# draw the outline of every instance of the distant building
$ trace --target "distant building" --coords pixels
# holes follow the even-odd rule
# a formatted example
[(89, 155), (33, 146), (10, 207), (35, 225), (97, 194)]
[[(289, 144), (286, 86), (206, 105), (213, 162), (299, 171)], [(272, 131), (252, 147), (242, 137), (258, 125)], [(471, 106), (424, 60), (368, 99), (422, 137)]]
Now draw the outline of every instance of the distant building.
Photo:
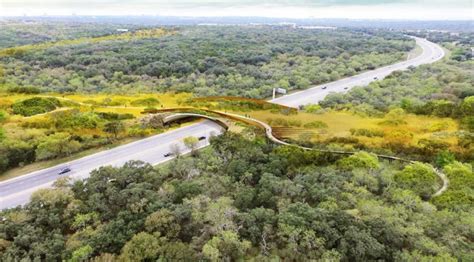
[(337, 28), (338, 27), (326, 26), (300, 26), (298, 27), (302, 29), (306, 29), (323, 30), (336, 30)]
[(128, 32), (129, 30), (124, 28), (120, 28), (115, 30), (118, 32)]
[(296, 23), (285, 22), (281, 22), (277, 24), (280, 26), (286, 26), (292, 28), (296, 28), (297, 24), (296, 26)]

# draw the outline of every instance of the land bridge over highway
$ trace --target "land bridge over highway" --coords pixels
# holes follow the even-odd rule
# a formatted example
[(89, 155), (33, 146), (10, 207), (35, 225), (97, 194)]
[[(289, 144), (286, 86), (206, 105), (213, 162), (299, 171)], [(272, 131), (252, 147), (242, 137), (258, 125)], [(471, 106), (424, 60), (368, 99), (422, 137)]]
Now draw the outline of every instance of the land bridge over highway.
[(165, 116), (163, 119), (163, 123), (165, 124), (176, 121), (182, 119), (191, 117), (196, 118), (202, 118), (210, 120), (216, 123), (222, 127), (226, 130), (228, 130), (229, 126), (222, 120), (221, 119), (202, 114), (190, 113), (175, 113)]
[[(197, 112), (197, 110), (217, 115), (232, 120), (246, 123), (263, 129), (267, 138), (273, 142), (282, 145), (297, 147), (306, 150), (312, 150), (324, 153), (343, 155), (352, 155), (358, 152), (350, 151), (330, 150), (311, 148), (288, 143), (279, 139), (273, 135), (272, 127), (265, 122), (255, 119), (236, 114), (206, 109), (202, 109), (194, 108)], [(175, 113), (164, 118), (165, 123), (188, 117), (195, 117), (207, 119), (215, 122), (220, 125), (226, 130), (228, 130), (228, 125), (222, 120), (218, 118), (209, 116), (205, 114), (193, 113)], [(432, 169), (442, 182), (442, 186), (431, 196), (438, 196), (448, 189), (449, 180), (446, 175), (436, 168)], [(378, 158), (393, 161), (399, 161), (411, 164), (416, 162), (415, 161), (394, 156), (387, 155), (375, 154)], [(180, 109), (176, 107), (175, 112), (180, 111)], [(187, 108), (184, 110), (192, 110), (193, 108)]]

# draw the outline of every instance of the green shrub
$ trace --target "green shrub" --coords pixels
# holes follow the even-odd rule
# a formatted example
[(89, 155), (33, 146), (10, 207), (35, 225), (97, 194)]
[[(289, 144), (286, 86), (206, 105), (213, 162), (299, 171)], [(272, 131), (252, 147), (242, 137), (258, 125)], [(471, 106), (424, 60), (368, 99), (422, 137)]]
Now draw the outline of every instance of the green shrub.
[(291, 126), (300, 127), (302, 124), (303, 123), (299, 120), (292, 119), (288, 120), (288, 125)]
[(345, 158), (338, 161), (338, 167), (344, 170), (351, 170), (357, 168), (375, 169), (379, 168), (379, 162), (377, 156), (373, 154), (365, 152), (358, 152), (346, 158)]
[(61, 106), (61, 102), (58, 99), (54, 98), (33, 97), (33, 98), (28, 99), (18, 102), (17, 102), (12, 105), (13, 113), (25, 116), (30, 116), (45, 113), (52, 111)]
[(107, 120), (119, 120), (132, 119), (134, 118), (133, 114), (128, 113), (122, 114), (110, 112), (97, 112), (96, 114), (101, 118)]
[(306, 128), (327, 128), (328, 126), (327, 124), (321, 121), (315, 121), (308, 123), (303, 126)]
[(272, 126), (283, 126), (288, 127), (289, 125), (288, 121), (286, 119), (280, 118), (274, 118), (270, 119), (267, 119), (267, 123)]
[(320, 105), (316, 104), (312, 104), (304, 106), (304, 111), (308, 113), (317, 113), (321, 111), (322, 109)]
[(134, 106), (144, 106), (149, 107), (156, 106), (160, 104), (160, 102), (158, 99), (150, 97), (151, 98), (148, 98), (138, 99), (131, 102), (131, 105)]
[(384, 132), (381, 130), (371, 129), (367, 129), (361, 128), (363, 129), (350, 129), (351, 134), (355, 136), (359, 136), (374, 137), (382, 137), (384, 136)]
[(51, 117), (52, 121), (56, 128), (60, 129), (69, 128), (77, 129), (82, 128), (90, 129), (95, 128), (99, 125), (100, 119), (95, 113), (89, 112), (80, 112), (77, 110), (70, 110), (66, 111), (62, 111), (53, 113)]
[(2, 111), (0, 111), (0, 122), (2, 122), (6, 120), (8, 116), (6, 112)]
[(441, 186), (437, 182), (437, 176), (434, 171), (432, 166), (418, 162), (415, 163), (408, 165), (399, 173), (395, 175), (395, 180), (401, 188), (409, 189), (418, 194), (421, 198), (427, 199)]
[(8, 89), (9, 94), (10, 93), (14, 93), (31, 94), (39, 94), (41, 90), (35, 87), (12, 87)]

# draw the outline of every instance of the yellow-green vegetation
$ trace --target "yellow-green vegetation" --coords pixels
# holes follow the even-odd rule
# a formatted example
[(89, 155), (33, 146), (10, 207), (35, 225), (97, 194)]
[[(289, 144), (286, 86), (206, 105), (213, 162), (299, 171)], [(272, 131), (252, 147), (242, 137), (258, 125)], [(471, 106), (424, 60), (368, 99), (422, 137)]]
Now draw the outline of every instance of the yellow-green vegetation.
[(335, 137), (349, 137), (354, 136), (362, 143), (372, 147), (379, 147), (391, 142), (398, 143), (403, 143), (409, 145), (417, 145), (421, 140), (429, 138), (436, 138), (442, 140), (450, 145), (454, 146), (457, 142), (455, 137), (450, 135), (458, 130), (458, 124), (454, 119), (408, 114), (402, 114), (403, 122), (397, 122), (399, 119), (392, 119), (390, 114), (385, 117), (365, 117), (357, 115), (347, 111), (329, 111), (319, 114), (314, 114), (302, 112), (290, 115), (276, 114), (269, 111), (256, 111), (247, 113), (250, 116), (268, 123), (274, 127), (277, 134), (283, 138), (297, 139), (300, 133), (311, 132), (315, 135), (311, 138), (313, 142), (322, 141)]
[[(2, 93), (0, 101), (0, 121), (2, 125), (0, 129), (0, 173), (16, 167), (22, 167), (38, 161), (46, 161), (45, 164), (38, 164), (33, 167), (41, 168), (60, 159), (67, 160), (76, 155), (81, 156), (83, 152), (94, 152), (115, 144), (132, 139), (137, 139), (164, 131), (164, 125), (151, 125), (141, 118), (143, 110), (154, 108), (170, 108), (177, 107), (192, 96), (186, 93), (176, 94), (169, 93), (163, 94), (143, 94), (131, 96), (123, 95), (89, 95), (29, 94), (22, 94)], [(5, 176), (10, 177), (22, 174), (33, 169), (28, 167)]]
[(275, 135), (283, 139), (322, 144), (333, 144), (348, 150), (359, 148), (369, 148), (376, 149), (383, 148), (397, 154), (406, 149), (414, 150), (420, 154), (430, 155), (443, 150), (449, 150), (453, 152), (466, 153), (460, 145), (456, 135), (459, 130), (459, 122), (451, 118), (410, 114), (405, 114), (402, 110), (397, 110), (380, 117), (371, 117), (363, 116), (347, 111), (339, 111), (327, 110), (317, 114), (302, 112), (295, 114), (287, 115), (263, 110), (244, 113), (249, 116), (266, 122), (272, 126)]
[(154, 29), (150, 29), (140, 30), (133, 32), (127, 32), (123, 33), (104, 36), (94, 37), (86, 37), (74, 39), (69, 39), (61, 40), (54, 42), (49, 42), (34, 44), (25, 45), (21, 46), (13, 47), (0, 50), (0, 56), (13, 56), (17, 55), (22, 54), (29, 51), (49, 48), (52, 47), (74, 45), (89, 43), (91, 44), (105, 41), (122, 40), (127, 41), (131, 41), (139, 39), (152, 38), (157, 38), (173, 32), (169, 31), (160, 28), (156, 28)]
[(131, 137), (112, 142), (112, 143), (104, 146), (93, 148), (78, 152), (72, 154), (68, 156), (54, 159), (41, 161), (14, 168), (11, 169), (1, 174), (0, 175), (0, 181), (4, 181), (12, 178), (30, 173), (35, 171), (54, 166), (59, 164), (77, 159), (105, 150), (113, 148), (117, 146), (133, 142), (142, 138), (138, 137)]
[(147, 94), (125, 95), (93, 94), (89, 95), (85, 94), (68, 94), (66, 95), (53, 93), (45, 94), (29, 94), (7, 93), (0, 93), (0, 108), (8, 108), (13, 104), (22, 101), (34, 98), (55, 98), (62, 102), (62, 104), (66, 106), (92, 108), (97, 111), (105, 112), (126, 113), (130, 113), (139, 116), (142, 110), (149, 107), (162, 108), (179, 107), (193, 95), (185, 92), (177, 94), (173, 93)]
[(394, 177), (395, 181), (401, 188), (410, 189), (424, 199), (429, 199), (434, 192), (440, 187), (440, 183), (436, 183), (438, 179), (434, 171), (432, 166), (420, 162), (416, 162), (405, 167), (401, 172), (397, 173)]
[(434, 198), (433, 203), (442, 208), (463, 209), (472, 209), (474, 205), (474, 196), (473, 192), (474, 184), (474, 175), (473, 168), (470, 164), (462, 163), (455, 161), (451, 162), (443, 167), (443, 171), (447, 176), (449, 180), (449, 185), (448, 190), (441, 195)]

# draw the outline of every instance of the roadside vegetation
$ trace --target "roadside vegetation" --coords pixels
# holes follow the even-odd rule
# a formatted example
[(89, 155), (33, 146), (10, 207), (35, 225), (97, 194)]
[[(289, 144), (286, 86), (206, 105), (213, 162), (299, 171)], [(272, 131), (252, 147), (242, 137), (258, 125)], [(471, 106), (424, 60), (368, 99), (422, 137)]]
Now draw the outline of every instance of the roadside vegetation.
[(0, 131), (0, 174), (13, 168), (20, 167), (36, 162), (69, 157), (83, 151), (107, 147), (125, 140), (143, 137), (163, 132), (168, 127), (148, 123), (141, 113), (147, 109), (166, 107), (177, 107), (189, 99), (190, 94), (146, 94), (130, 96), (120, 95), (97, 95), (91, 96), (85, 95), (31, 94), (3, 93), (0, 108), (0, 120), (2, 124)]
[[(473, 248), (469, 240), (473, 232), (472, 203), (460, 199), (438, 207), (440, 199), (422, 200), (440, 185), (429, 166), (420, 162), (406, 166), (379, 160), (371, 154), (362, 152), (349, 157), (340, 157), (283, 146), (274, 146), (259, 138), (250, 140), (238, 135), (229, 133), (211, 140), (212, 147), (190, 157), (181, 157), (157, 168), (138, 162), (131, 162), (121, 168), (103, 167), (93, 172), (88, 180), (71, 184), (66, 180), (57, 180), (55, 189), (44, 189), (36, 192), (26, 207), (1, 212), (0, 237), (1, 259), (6, 262), (18, 258), (34, 260), (69, 260), (76, 261), (94, 259), (98, 261), (195, 260), (248, 260), (269, 261), (282, 258), (300, 261), (315, 259), (342, 261), (392, 260), (411, 261), (415, 260), (466, 261), (472, 260)], [(467, 165), (454, 162), (444, 167), (448, 174), (472, 180), (473, 174)]]

